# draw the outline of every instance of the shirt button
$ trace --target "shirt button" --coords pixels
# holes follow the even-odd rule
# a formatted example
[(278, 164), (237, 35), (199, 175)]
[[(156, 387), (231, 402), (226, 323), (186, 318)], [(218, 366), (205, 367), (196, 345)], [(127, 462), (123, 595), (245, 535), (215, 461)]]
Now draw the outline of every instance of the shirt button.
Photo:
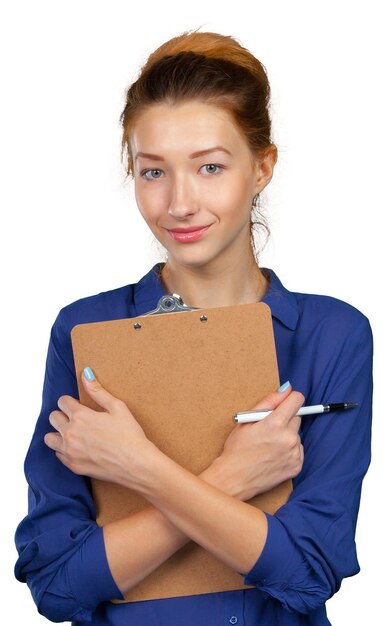
[(229, 620), (230, 624), (235, 624), (239, 621), (238, 620), (236, 616), (232, 616)]

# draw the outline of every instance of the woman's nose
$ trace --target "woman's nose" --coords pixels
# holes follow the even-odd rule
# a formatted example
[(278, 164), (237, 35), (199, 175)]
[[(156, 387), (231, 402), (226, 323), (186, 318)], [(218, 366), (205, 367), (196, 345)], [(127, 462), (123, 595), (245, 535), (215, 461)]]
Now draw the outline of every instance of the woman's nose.
[(197, 211), (197, 205), (195, 196), (186, 181), (183, 178), (182, 180), (175, 182), (172, 189), (168, 209), (168, 213), (175, 218), (181, 219), (193, 214)]

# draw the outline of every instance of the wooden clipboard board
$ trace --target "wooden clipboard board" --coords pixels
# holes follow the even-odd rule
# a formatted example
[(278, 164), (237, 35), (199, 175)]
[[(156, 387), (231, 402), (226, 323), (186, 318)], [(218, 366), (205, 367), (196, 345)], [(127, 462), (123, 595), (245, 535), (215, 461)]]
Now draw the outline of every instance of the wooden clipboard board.
[[(150, 439), (167, 455), (194, 474), (200, 474), (221, 451), (225, 440), (234, 426), (232, 419), (235, 412), (250, 410), (264, 395), (280, 387), (270, 308), (264, 303), (260, 303), (192, 310), (181, 302), (170, 311), (165, 299), (178, 296), (162, 297), (156, 310), (140, 317), (76, 325), (71, 333), (80, 401), (91, 408), (101, 410), (84, 392), (80, 378), (83, 367), (90, 366), (103, 386), (126, 403)], [(228, 567), (200, 546), (191, 541), (125, 595), (125, 601), (137, 601), (245, 589), (242, 576)], [(101, 526), (140, 511), (148, 505), (145, 499), (133, 491), (114, 484), (92, 479), (92, 488), (97, 510), (97, 523)], [(286, 502), (292, 490), (290, 479), (270, 491), (255, 497), (249, 503), (271, 514)], [(165, 304), (166, 314), (159, 310)]]

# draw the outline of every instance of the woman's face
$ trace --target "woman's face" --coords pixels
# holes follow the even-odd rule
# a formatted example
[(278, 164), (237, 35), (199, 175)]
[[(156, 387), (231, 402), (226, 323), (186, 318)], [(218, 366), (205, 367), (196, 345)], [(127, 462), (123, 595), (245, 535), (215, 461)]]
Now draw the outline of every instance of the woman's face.
[(167, 250), (169, 261), (186, 266), (200, 267), (216, 262), (231, 263), (250, 246), (250, 231), (249, 227), (252, 199), (270, 180), (275, 160), (269, 158), (265, 163), (255, 163), (244, 137), (234, 123), (230, 114), (216, 106), (194, 101), (190, 101), (177, 105), (158, 104), (150, 106), (136, 121), (130, 137), (137, 204), (142, 215), (155, 236)]

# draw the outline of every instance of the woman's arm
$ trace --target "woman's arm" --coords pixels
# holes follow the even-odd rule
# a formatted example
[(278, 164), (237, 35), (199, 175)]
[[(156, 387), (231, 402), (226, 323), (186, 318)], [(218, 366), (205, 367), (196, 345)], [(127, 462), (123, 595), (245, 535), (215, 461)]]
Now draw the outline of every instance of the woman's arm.
[[(133, 519), (110, 525), (104, 529), (98, 527), (95, 520), (96, 511), (87, 479), (67, 469), (44, 443), (44, 435), (51, 430), (49, 415), (57, 404), (57, 398), (67, 393), (75, 399), (78, 393), (68, 328), (72, 325), (62, 310), (53, 325), (48, 350), (41, 410), (25, 463), (25, 472), (29, 487), (29, 499), (28, 514), (18, 526), (15, 539), (19, 555), (15, 568), (16, 578), (27, 583), (40, 612), (52, 621), (77, 620), (89, 620), (94, 609), (101, 601), (122, 598), (116, 579), (124, 590), (132, 586), (147, 573), (157, 567), (189, 539), (160, 512), (152, 506), (137, 516), (133, 525)], [(233, 463), (223, 463), (215, 464), (201, 473), (201, 478), (228, 492), (233, 497), (245, 497), (240, 491), (253, 481), (255, 493), (266, 489), (260, 478), (246, 477), (246, 484), (232, 478)], [(288, 465), (295, 467), (296, 462), (286, 450), (286, 467), (277, 467), (275, 477), (279, 471), (282, 479)], [(139, 543), (135, 541), (144, 529), (150, 536), (150, 542)], [(277, 458), (281, 458), (281, 445), (274, 454)], [(284, 398), (277, 394), (277, 403)], [(286, 448), (286, 442), (282, 442), (282, 447)], [(112, 577), (109, 561), (112, 565)]]
[[(256, 585), (279, 600), (288, 608), (305, 613), (322, 605), (339, 587), (343, 577), (355, 574), (358, 570), (355, 551), (354, 536), (362, 480), (368, 466), (370, 455), (371, 392), (372, 388), (371, 375), (372, 340), (368, 321), (358, 313), (346, 314), (340, 327), (336, 310), (332, 320), (322, 327), (325, 334), (319, 347), (329, 354), (320, 360), (325, 367), (314, 381), (312, 403), (336, 402), (345, 397), (359, 401), (359, 407), (342, 416), (330, 414), (304, 420), (305, 446), (309, 451), (303, 470), (296, 480), (295, 489), (288, 503), (273, 517), (235, 500), (189, 473), (142, 439), (132, 415), (132, 429), (123, 446), (125, 453), (131, 441), (131, 452), (119, 464), (120, 470), (114, 474), (120, 483), (138, 491), (164, 513), (168, 519), (182, 531), (237, 571), (248, 572), (244, 582)], [(81, 410), (68, 398), (60, 398), (60, 408), (69, 415), (70, 429), (78, 434), (89, 432), (89, 426), (84, 421), (79, 429), (72, 425), (82, 423)], [(81, 454), (72, 469), (97, 477), (101, 467)], [(301, 397), (292, 394), (285, 402), (297, 403), (285, 418), (291, 420), (301, 402)], [(72, 464), (65, 451), (57, 449), (62, 462)], [(279, 408), (273, 414), (283, 419), (283, 412)], [(108, 463), (100, 470), (103, 476)]]
[[(273, 408), (280, 406), (262, 424), (236, 426), (235, 442), (229, 446), (226, 441), (224, 453), (203, 472), (199, 479), (163, 454), (149, 441), (125, 404), (110, 394), (95, 380), (87, 381), (83, 375), (83, 384), (88, 393), (105, 411), (93, 411), (69, 396), (59, 397), (60, 411), (51, 412), (50, 421), (58, 432), (46, 434), (45, 440), (65, 465), (74, 472), (113, 482), (137, 491), (156, 506), (104, 527), (105, 546), (111, 571), (120, 591), (125, 592), (145, 577), (191, 538), (202, 545), (234, 569), (245, 570), (247, 562), (237, 561), (239, 552), (237, 542), (227, 539), (235, 532), (234, 521), (241, 523), (250, 531), (249, 523), (263, 524), (263, 534), (259, 535), (261, 542), (256, 544), (258, 552), (263, 547), (265, 531), (265, 515), (253, 507), (239, 502), (271, 488), (300, 471), (302, 463), (301, 445), (297, 432), (301, 420), (294, 416), (303, 401), (303, 397), (289, 388), (283, 393), (275, 392), (260, 402), (259, 406)], [(193, 535), (193, 525), (181, 525), (177, 517), (173, 518), (167, 507), (162, 509), (165, 494), (173, 502), (188, 501), (195, 517), (201, 524), (199, 533)], [(249, 543), (241, 531), (242, 543), (248, 554)], [(249, 564), (254, 563), (254, 556), (250, 551)], [(228, 512), (232, 512), (232, 523), (228, 523)], [(225, 524), (217, 524), (217, 518), (223, 521), (226, 516)], [(158, 501), (154, 495), (153, 488), (159, 495)], [(258, 540), (258, 534), (253, 532), (253, 536)], [(214, 537), (214, 541), (210, 543), (209, 536)]]
[[(116, 483), (136, 491), (144, 497), (166, 516), (180, 531), (198, 543), (236, 571), (246, 572), (260, 555), (266, 539), (267, 525), (265, 514), (254, 507), (238, 500), (195, 476), (165, 455), (147, 439), (143, 430), (129, 410), (125, 403), (111, 395), (97, 380), (87, 380), (83, 372), (81, 381), (92, 399), (105, 411), (95, 411), (81, 404), (78, 400), (68, 396), (59, 397), (58, 404), (61, 410), (50, 413), (50, 422), (57, 432), (45, 435), (45, 443), (54, 450), (61, 462), (73, 472)], [(253, 439), (256, 448), (259, 433), (271, 426), (269, 438), (273, 438), (277, 429), (285, 432), (305, 398), (298, 392), (292, 392), (262, 425), (253, 424), (238, 428), (244, 444)], [(111, 551), (111, 532), (107, 531), (111, 567), (121, 585), (125, 560), (118, 557), (119, 539)], [(124, 525), (112, 527), (115, 533), (127, 526), (132, 529), (128, 521)], [(135, 567), (142, 565), (141, 553)], [(240, 456), (246, 450), (243, 446), (239, 451)], [(250, 457), (248, 464), (253, 466), (254, 462)], [(298, 437), (295, 432), (294, 443)], [(254, 459), (254, 450), (250, 450)]]
[[(302, 466), (303, 456), (300, 444), (296, 446), (296, 442), (300, 440), (297, 434), (300, 418), (295, 418), (289, 430), (284, 423), (279, 432), (275, 429), (271, 434), (272, 420), (265, 421), (262, 429), (258, 429), (258, 436), (253, 442), (249, 441), (247, 426), (238, 426), (236, 430), (242, 429), (246, 440), (246, 447), (236, 439), (229, 452), (217, 459), (199, 475), (201, 479), (233, 498), (244, 501), (298, 474)], [(104, 528), (106, 551), (112, 574), (120, 590), (124, 593), (138, 583), (191, 539), (155, 507), (151, 506), (138, 513), (127, 518), (108, 524)], [(287, 397), (291, 391), (291, 387), (283, 393), (271, 393), (254, 408), (276, 409)]]
[(354, 309), (335, 306), (330, 319), (324, 317), (315, 338), (317, 342), (316, 362), (311, 380), (312, 390), (307, 400), (308, 405), (344, 401), (358, 402), (358, 407), (343, 414), (335, 412), (302, 419), (301, 436), (305, 451), (305, 460), (302, 470), (294, 481), (294, 488), (289, 501), (272, 516), (268, 515), (268, 537), (261, 556), (244, 578), (245, 584), (252, 585), (281, 602), (287, 609), (304, 613), (315, 611), (340, 588), (343, 578), (355, 575), (359, 570), (355, 541), (355, 534), (363, 479), (369, 466), (371, 454), (372, 382), (372, 366), (373, 346), (371, 330), (367, 319)]
[(41, 408), (24, 465), (25, 474), (28, 485), (28, 513), (16, 528), (15, 539), (18, 557), (15, 567), (15, 575), (18, 580), (27, 583), (40, 613), (52, 621), (79, 620), (89, 620), (95, 608), (101, 601), (122, 597), (110, 572), (105, 552), (103, 529), (98, 527), (96, 521), (96, 510), (87, 478), (74, 474), (58, 461), (44, 443), (44, 436), (50, 429), (49, 414), (56, 406), (59, 395), (68, 394), (77, 397), (78, 392), (69, 332), (72, 320), (67, 320), (66, 310), (62, 310), (52, 326), (47, 355)]
[[(326, 330), (327, 336), (321, 344), (323, 351), (328, 351), (329, 356), (317, 355), (324, 368), (317, 368), (313, 381), (313, 394), (308, 403), (336, 402), (345, 398), (358, 402), (358, 407), (345, 414), (331, 413), (305, 419), (302, 425), (302, 435), (305, 448), (305, 464), (294, 482), (294, 490), (288, 502), (273, 516), (266, 514), (267, 532), (263, 548), (261, 542), (265, 529), (255, 508), (248, 514), (242, 502), (229, 502), (231, 498), (222, 493), (217, 496), (214, 488), (207, 485), (202, 488), (197, 479), (167, 460), (160, 460), (159, 469), (160, 479), (155, 487), (149, 480), (144, 493), (176, 526), (237, 570), (246, 574), (244, 582), (269, 594), (290, 610), (306, 613), (314, 611), (338, 590), (343, 578), (356, 574), (359, 570), (355, 546), (355, 533), (362, 481), (370, 462), (372, 382), (372, 336), (368, 320), (359, 314), (344, 318), (341, 327), (336, 317)], [(180, 484), (188, 494), (187, 501), (177, 495)], [(331, 346), (330, 337), (337, 338)], [(216, 522), (221, 515), (222, 525)], [(254, 562), (246, 561), (249, 555)], [(236, 433), (231, 439), (235, 442)]]
[[(140, 493), (157, 508), (178, 528), (197, 543), (213, 554), (236, 572), (248, 572), (260, 556), (266, 541), (267, 531), (267, 518), (262, 511), (225, 493), (195, 476), (161, 453), (154, 455), (152, 466), (140, 476)], [(285, 429), (303, 403), (304, 397), (298, 392), (292, 392), (269, 417), (268, 424)], [(251, 437), (250, 430), (256, 432), (257, 425), (251, 425), (246, 437)]]

